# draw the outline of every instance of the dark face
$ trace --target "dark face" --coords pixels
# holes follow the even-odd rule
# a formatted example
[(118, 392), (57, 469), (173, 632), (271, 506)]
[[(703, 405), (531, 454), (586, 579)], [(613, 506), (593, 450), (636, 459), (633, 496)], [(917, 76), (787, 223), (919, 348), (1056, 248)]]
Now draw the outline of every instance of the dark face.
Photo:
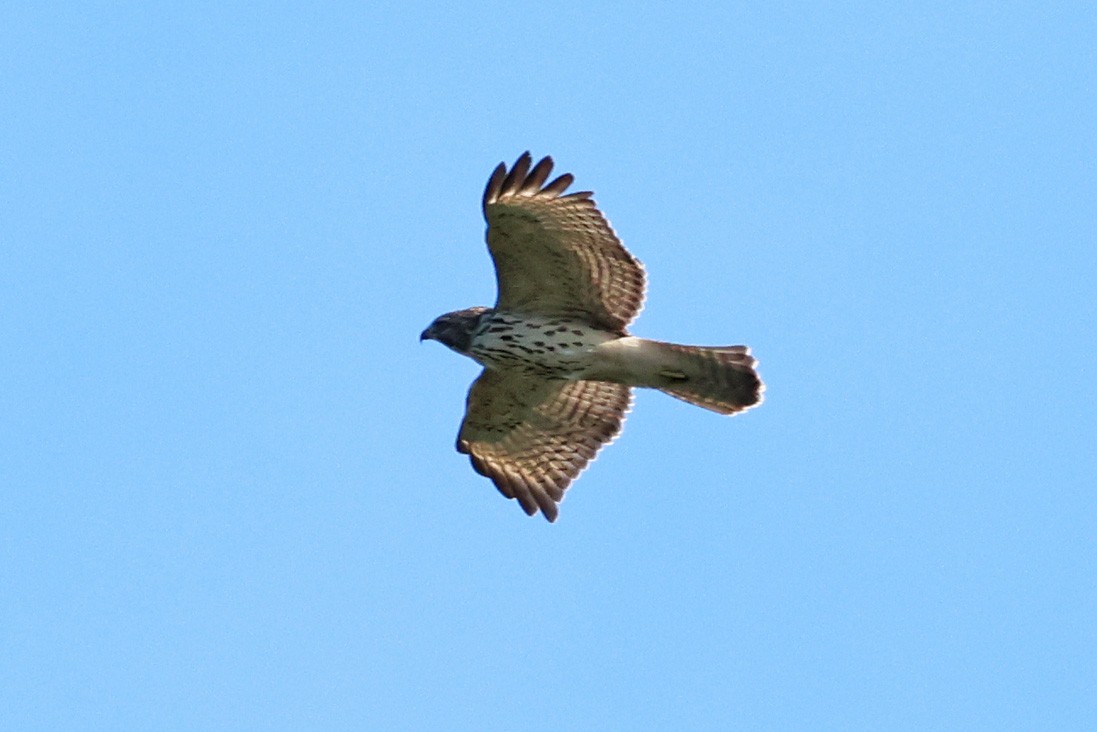
[(462, 354), (467, 354), (469, 348), (472, 335), (479, 325), (481, 316), (490, 309), (483, 307), (475, 307), (445, 314), (435, 319), (429, 327), (422, 332), (420, 340), (435, 340)]

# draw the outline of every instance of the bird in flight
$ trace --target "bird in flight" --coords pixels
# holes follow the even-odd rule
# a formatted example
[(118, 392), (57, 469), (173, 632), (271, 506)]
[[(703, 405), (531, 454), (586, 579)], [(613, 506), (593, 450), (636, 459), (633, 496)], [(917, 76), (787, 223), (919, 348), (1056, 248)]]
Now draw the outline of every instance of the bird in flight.
[(547, 182), (554, 162), (547, 156), (534, 165), (527, 151), (509, 169), (501, 162), (489, 178), (483, 197), (487, 245), (495, 265), (498, 293), (495, 307), (473, 307), (441, 315), (422, 332), (420, 340), (435, 340), (485, 367), (471, 387), (456, 447), (460, 453), (468, 454), (476, 471), (490, 478), (504, 497), (516, 499), (528, 516), (541, 512), (548, 521), (555, 521), (565, 490), (602, 448), (618, 434), (631, 403), (631, 387), (649, 387), (717, 413), (732, 415), (761, 403), (764, 387), (747, 346), (701, 347), (661, 342), (631, 336), (626, 329), (642, 308), (646, 277), (641, 263), (625, 249), (588, 192), (564, 193), (574, 180), (568, 173)]

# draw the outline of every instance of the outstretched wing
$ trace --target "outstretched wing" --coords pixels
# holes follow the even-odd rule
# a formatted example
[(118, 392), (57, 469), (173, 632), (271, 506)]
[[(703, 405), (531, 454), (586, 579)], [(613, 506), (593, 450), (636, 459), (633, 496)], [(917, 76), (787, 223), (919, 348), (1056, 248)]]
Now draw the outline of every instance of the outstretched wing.
[(497, 309), (582, 319), (602, 329), (622, 333), (642, 308), (645, 288), (644, 268), (623, 246), (587, 191), (563, 195), (574, 177), (566, 173), (544, 186), (554, 163), (547, 156), (531, 169), (531, 156), (524, 152), (508, 173), (503, 162), (494, 171), (484, 192), (483, 207), (488, 226), (487, 243), (495, 264), (498, 288)]
[(631, 402), (630, 387), (608, 382), (548, 380), (485, 369), (469, 390), (465, 417), (457, 441), (457, 451), (469, 455), (474, 469), (491, 479), (502, 494), (519, 502), (526, 513), (532, 516), (540, 510), (549, 521), (554, 521), (565, 490), (603, 446), (617, 436)]

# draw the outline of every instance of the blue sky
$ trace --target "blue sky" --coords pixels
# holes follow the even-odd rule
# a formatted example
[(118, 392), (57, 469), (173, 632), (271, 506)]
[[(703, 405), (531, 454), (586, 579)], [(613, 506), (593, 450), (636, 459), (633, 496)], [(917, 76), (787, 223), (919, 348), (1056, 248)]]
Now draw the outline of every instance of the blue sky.
[[(1097, 426), (1093, 355), (1097, 334), (1097, 44), (1097, 14), (1089, 3), (455, 4), (406, 2), (239, 5), (19, 4), (0, 13), (0, 532), (0, 725), (6, 728), (623, 729), (1083, 729), (1097, 725)], [(769, 388), (764, 406), (726, 419), (655, 393), (640, 393), (622, 436), (571, 489), (556, 525), (525, 517), (452, 449), (475, 364), (417, 336), (437, 314), (495, 299), (478, 200), (491, 167), (528, 149), (576, 175), (650, 273), (648, 301), (634, 332), (681, 343), (751, 344)]]

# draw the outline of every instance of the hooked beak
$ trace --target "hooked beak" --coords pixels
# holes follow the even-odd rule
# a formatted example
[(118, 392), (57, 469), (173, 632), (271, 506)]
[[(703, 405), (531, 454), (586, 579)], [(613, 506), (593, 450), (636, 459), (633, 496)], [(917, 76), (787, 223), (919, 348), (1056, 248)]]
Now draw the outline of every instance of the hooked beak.
[(430, 339), (434, 339), (434, 325), (432, 325), (423, 330), (420, 336), (420, 342)]

